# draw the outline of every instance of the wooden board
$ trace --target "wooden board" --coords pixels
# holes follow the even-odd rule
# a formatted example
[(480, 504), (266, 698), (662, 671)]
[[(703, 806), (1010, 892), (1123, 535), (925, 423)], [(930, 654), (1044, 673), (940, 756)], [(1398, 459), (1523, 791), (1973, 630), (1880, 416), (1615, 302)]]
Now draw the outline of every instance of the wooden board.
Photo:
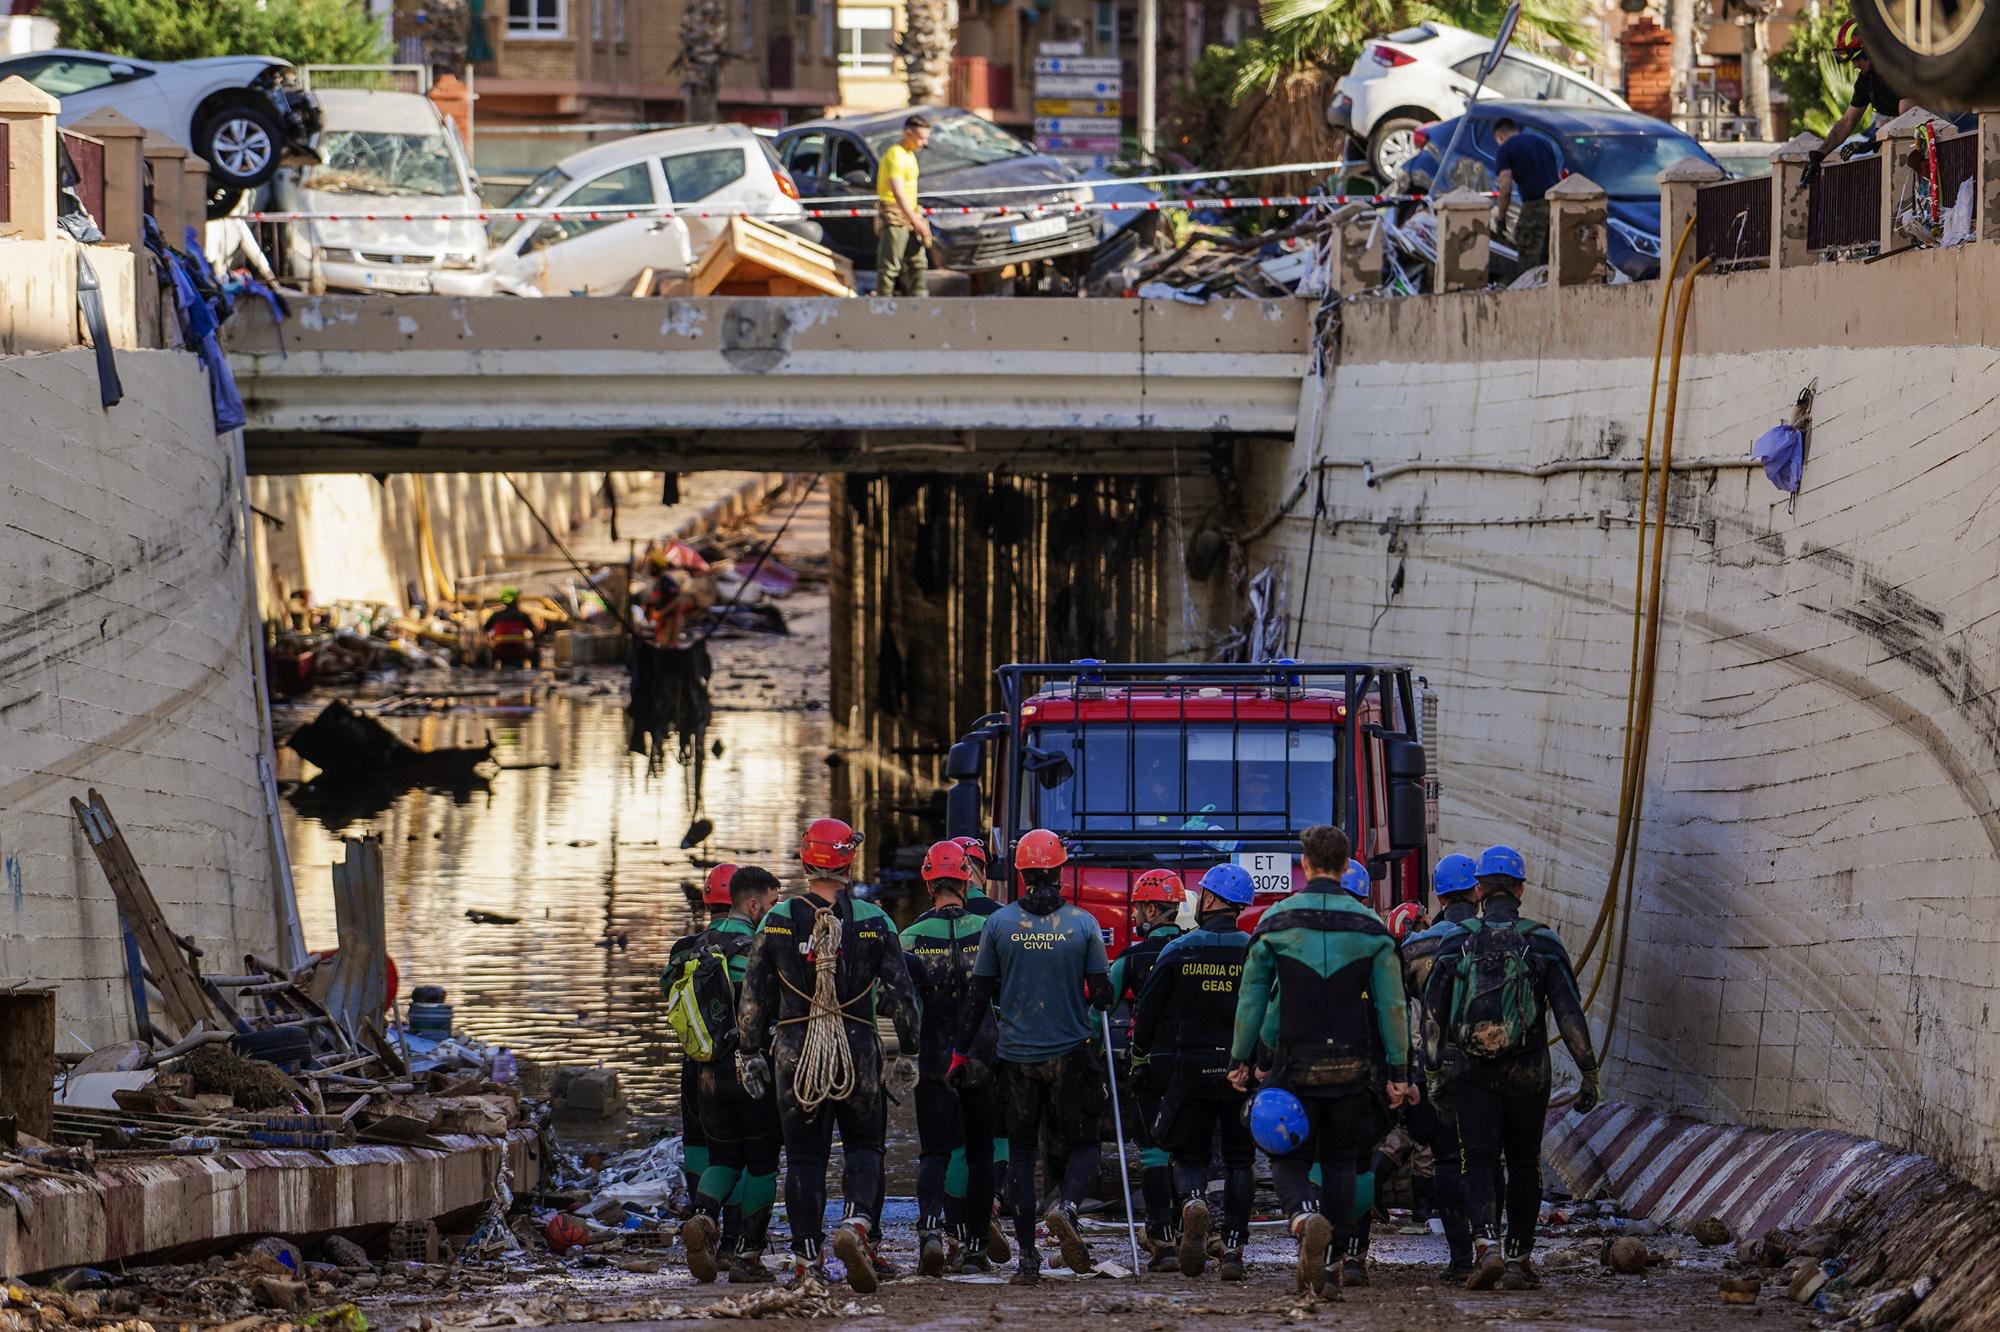
[(176, 1039), (192, 1031), (196, 1023), (215, 1015), (192, 966), (169, 927), (116, 822), (99, 793), (91, 789), (88, 804), (72, 798), (71, 806), (139, 943), (148, 970), (162, 997), (163, 1018), (169, 1037)]
[(386, 995), (386, 932), (381, 845), (378, 837), (344, 840), (345, 861), (332, 867), (339, 950), (333, 964), (333, 977), (324, 1009), (351, 1039), (359, 1039), (366, 1021), (381, 1015)]
[(54, 990), (32, 984), (0, 993), (0, 1118), (12, 1118), (18, 1132), (44, 1139), (51, 1138), (55, 1065), (56, 1007)]
[(756, 218), (736, 216), (701, 258), (689, 280), (692, 296), (725, 294), (854, 296), (853, 264), (831, 250)]

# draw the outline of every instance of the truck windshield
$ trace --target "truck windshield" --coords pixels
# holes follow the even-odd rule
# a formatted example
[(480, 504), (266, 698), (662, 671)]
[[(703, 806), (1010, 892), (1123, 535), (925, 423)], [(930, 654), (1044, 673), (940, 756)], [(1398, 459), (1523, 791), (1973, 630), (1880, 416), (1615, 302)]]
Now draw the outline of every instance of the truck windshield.
[[(1234, 846), (1234, 843), (1285, 840), (1285, 835), (1317, 823), (1336, 822), (1338, 727), (1290, 723), (1114, 722), (1042, 727), (1030, 732), (1030, 745), (1068, 758), (1075, 774), (1049, 790), (1027, 782), (1035, 809), (1028, 811), (1031, 823), (1066, 835), (1082, 835), (1093, 831), (1250, 833), (1223, 846), (1213, 838), (1163, 837), (1156, 848)], [(1117, 848), (1131, 848), (1132, 841), (1120, 839)]]

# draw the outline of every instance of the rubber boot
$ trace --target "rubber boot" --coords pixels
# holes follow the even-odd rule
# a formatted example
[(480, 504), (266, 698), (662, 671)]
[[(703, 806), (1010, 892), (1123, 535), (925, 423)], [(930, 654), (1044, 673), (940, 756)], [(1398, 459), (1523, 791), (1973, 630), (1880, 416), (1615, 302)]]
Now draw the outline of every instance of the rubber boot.
[(1181, 1233), (1177, 1249), (1179, 1271), (1188, 1278), (1201, 1276), (1208, 1254), (1208, 1239), (1212, 1216), (1204, 1198), (1194, 1196), (1184, 1203), (1181, 1213)]
[(935, 1279), (945, 1274), (949, 1254), (942, 1234), (936, 1230), (928, 1230), (921, 1233), (920, 1242), (919, 1273), (924, 1276)]
[(1296, 1265), (1296, 1290), (1303, 1294), (1323, 1295), (1327, 1292), (1326, 1273), (1326, 1257), (1333, 1238), (1333, 1226), (1326, 1217), (1316, 1212), (1309, 1212), (1293, 1217), (1291, 1229), (1299, 1244)]
[(682, 1225), (681, 1235), (689, 1271), (696, 1281), (703, 1283), (713, 1283), (718, 1277), (718, 1232), (714, 1220), (705, 1213), (696, 1213)]
[(859, 1294), (871, 1294), (878, 1288), (879, 1282), (874, 1260), (868, 1244), (866, 1222), (857, 1217), (846, 1220), (834, 1233), (832, 1240), (832, 1250), (845, 1266), (847, 1283)]
[(1079, 1276), (1089, 1274), (1093, 1269), (1090, 1251), (1080, 1234), (1076, 1221), (1076, 1209), (1073, 1203), (1061, 1202), (1050, 1208), (1043, 1218), (1050, 1237), (1057, 1242), (1065, 1267)]
[(1243, 1255), (1240, 1249), (1227, 1249), (1219, 1262), (1219, 1279), (1225, 1282), (1243, 1282), (1246, 1278), (1246, 1268)]

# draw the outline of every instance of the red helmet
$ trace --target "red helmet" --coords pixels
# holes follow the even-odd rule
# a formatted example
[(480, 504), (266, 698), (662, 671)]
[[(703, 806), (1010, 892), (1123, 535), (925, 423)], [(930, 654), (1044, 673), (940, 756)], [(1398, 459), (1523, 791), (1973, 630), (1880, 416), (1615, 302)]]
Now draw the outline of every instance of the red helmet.
[(1417, 902), (1403, 902), (1390, 909), (1385, 922), (1392, 937), (1399, 943), (1416, 929), (1420, 928), (1424, 921), (1423, 907)]
[(962, 848), (966, 856), (983, 870), (988, 862), (985, 844), (979, 837), (963, 836), (951, 840), (957, 845)]
[(1059, 835), (1044, 829), (1034, 829), (1023, 835), (1016, 844), (1014, 862), (1015, 870), (1046, 869), (1058, 868), (1067, 862), (1067, 851)]
[(733, 864), (721, 864), (711, 868), (706, 878), (702, 899), (704, 906), (731, 906), (730, 881), (738, 867)]
[(807, 829), (800, 846), (800, 859), (807, 868), (817, 870), (845, 871), (852, 866), (863, 837), (843, 820), (829, 817), (815, 820)]
[(1837, 32), (1834, 47), (1835, 55), (1845, 59), (1851, 59), (1866, 52), (1857, 23), (1850, 19), (1843, 22)]
[(1185, 892), (1182, 878), (1178, 873), (1167, 869), (1153, 869), (1141, 874), (1133, 885), (1130, 900), (1133, 905), (1148, 903), (1178, 904), (1184, 900)]
[(968, 857), (964, 848), (956, 841), (940, 841), (933, 844), (927, 852), (922, 865), (922, 877), (928, 883), (938, 880), (964, 880), (969, 877)]

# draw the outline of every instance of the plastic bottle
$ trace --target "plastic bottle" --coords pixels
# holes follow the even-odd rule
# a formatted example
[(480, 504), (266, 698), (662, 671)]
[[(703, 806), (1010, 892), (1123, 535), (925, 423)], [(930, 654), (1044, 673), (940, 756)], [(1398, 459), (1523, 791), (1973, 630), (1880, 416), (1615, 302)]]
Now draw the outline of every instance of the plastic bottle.
[(496, 1084), (505, 1085), (513, 1083), (518, 1078), (518, 1061), (516, 1056), (508, 1047), (500, 1047), (493, 1060), (492, 1079)]
[(169, 1151), (178, 1154), (202, 1154), (213, 1153), (219, 1149), (220, 1143), (216, 1137), (208, 1136), (184, 1135), (173, 1140), (169, 1145)]

